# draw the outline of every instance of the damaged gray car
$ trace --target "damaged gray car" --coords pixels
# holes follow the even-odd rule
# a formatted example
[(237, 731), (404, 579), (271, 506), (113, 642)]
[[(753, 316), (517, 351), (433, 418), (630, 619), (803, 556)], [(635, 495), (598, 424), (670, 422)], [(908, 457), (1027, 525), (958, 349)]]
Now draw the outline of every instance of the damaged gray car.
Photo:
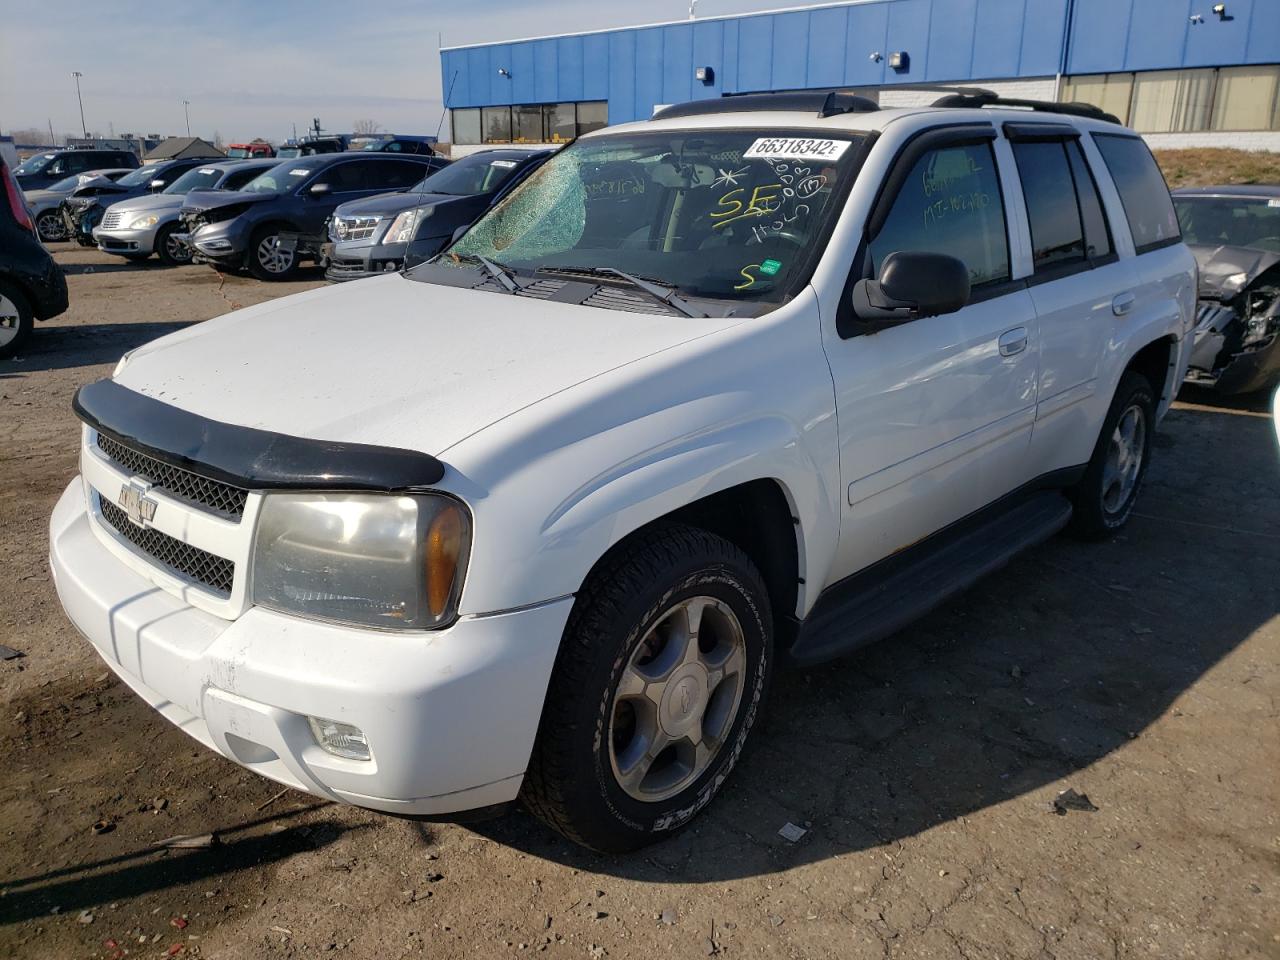
[(1239, 394), (1271, 388), (1280, 380), (1280, 185), (1187, 188), (1172, 194), (1183, 237), (1199, 264), (1198, 308), (1193, 350), (1185, 383), (1208, 386), (1223, 394)]

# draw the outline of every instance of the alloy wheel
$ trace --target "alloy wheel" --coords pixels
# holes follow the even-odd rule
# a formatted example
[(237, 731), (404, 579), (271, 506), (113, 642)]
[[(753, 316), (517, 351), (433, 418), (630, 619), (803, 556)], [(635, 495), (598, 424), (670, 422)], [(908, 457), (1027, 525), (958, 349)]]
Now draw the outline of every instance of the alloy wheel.
[(0, 294), (0, 348), (6, 347), (18, 337), (21, 326), (21, 317), (17, 305), (4, 294)]
[(677, 603), (648, 631), (631, 656), (617, 684), (609, 725), (609, 757), (617, 784), (629, 797), (646, 803), (668, 799), (690, 786), (704, 773), (722, 749), (740, 709), (746, 677), (746, 646), (742, 626), (730, 607), (715, 598), (700, 595)]
[(36, 226), (40, 239), (44, 242), (59, 242), (68, 239), (68, 230), (60, 214), (55, 211), (42, 213), (37, 219)]
[(1136, 486), (1145, 451), (1146, 431), (1146, 413), (1141, 406), (1134, 404), (1126, 408), (1117, 422), (1110, 441), (1102, 472), (1102, 505), (1107, 514), (1118, 514), (1128, 502)]
[(266, 237), (259, 243), (256, 253), (259, 264), (268, 272), (274, 274), (284, 274), (292, 267), (294, 260), (294, 251), (281, 248), (279, 235), (271, 235)]

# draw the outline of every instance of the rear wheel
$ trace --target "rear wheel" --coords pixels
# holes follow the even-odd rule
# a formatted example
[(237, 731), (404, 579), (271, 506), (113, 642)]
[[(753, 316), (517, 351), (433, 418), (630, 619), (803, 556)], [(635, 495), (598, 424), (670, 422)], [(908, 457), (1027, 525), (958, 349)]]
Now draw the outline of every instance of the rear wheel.
[(1128, 371), (1122, 376), (1084, 477), (1072, 492), (1074, 507), (1071, 528), (1076, 535), (1086, 539), (1104, 539), (1123, 527), (1133, 510), (1148, 463), (1155, 420), (1156, 401), (1149, 381), (1138, 372)]
[(191, 250), (186, 244), (177, 239), (178, 223), (172, 223), (161, 228), (156, 237), (154, 247), (156, 253), (161, 263), (169, 266), (190, 264), (192, 257)]
[(36, 218), (36, 229), (41, 240), (46, 243), (59, 242), (65, 241), (68, 237), (68, 231), (65, 223), (60, 213), (56, 208), (42, 213)]
[(736, 546), (701, 529), (666, 523), (641, 533), (615, 552), (582, 588), (569, 622), (545, 702), (538, 738), (521, 794), (530, 810), (571, 840), (607, 853), (633, 850), (666, 837), (684, 827), (715, 796), (736, 763), (763, 704), (771, 672), (771, 617), (768, 597), (756, 567)]
[(261, 228), (254, 233), (250, 243), (247, 266), (251, 274), (261, 280), (275, 281), (289, 279), (298, 271), (298, 261), (296, 249), (286, 246), (281, 239), (279, 227), (270, 226)]
[(7, 282), (0, 281), (0, 359), (6, 359), (14, 355), (20, 350), (32, 331), (34, 324), (34, 316), (30, 305), (22, 292)]

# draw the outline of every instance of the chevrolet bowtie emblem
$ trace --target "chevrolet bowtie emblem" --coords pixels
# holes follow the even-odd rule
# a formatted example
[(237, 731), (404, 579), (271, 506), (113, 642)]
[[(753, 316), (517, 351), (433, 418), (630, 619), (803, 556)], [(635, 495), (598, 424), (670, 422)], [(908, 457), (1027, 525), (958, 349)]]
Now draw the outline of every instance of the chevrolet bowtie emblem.
[(152, 485), (137, 481), (130, 481), (122, 485), (118, 498), (117, 503), (125, 512), (129, 520), (138, 527), (144, 527), (154, 518), (157, 502), (146, 497)]

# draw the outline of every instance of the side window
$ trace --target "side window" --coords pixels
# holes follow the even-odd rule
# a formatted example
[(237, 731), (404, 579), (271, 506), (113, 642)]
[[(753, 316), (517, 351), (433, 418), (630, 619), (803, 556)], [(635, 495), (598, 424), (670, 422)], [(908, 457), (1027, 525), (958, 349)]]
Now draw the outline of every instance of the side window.
[(246, 170), (239, 170), (229, 173), (222, 183), (220, 189), (231, 191), (238, 190), (259, 175), (265, 171), (260, 168), (253, 168)]
[(49, 163), (42, 172), (44, 174), (48, 176), (64, 176), (69, 172), (68, 165), (68, 159), (64, 156)]
[(1078, 141), (1072, 140), (1065, 144), (1074, 182), (1084, 228), (1087, 256), (1091, 258), (1102, 258), (1114, 252), (1109, 228), (1096, 184)]
[(67, 164), (65, 172), (69, 174), (79, 173), (91, 168), (93, 155), (86, 153), (69, 153), (65, 159)]
[(1016, 142), (1012, 145), (1027, 209), (1032, 243), (1034, 270), (1039, 271), (1064, 264), (1084, 262), (1086, 255), (1082, 222), (1064, 142), (1058, 141)]
[(1009, 280), (1010, 262), (1005, 216), (995, 158), (989, 143), (931, 149), (917, 161), (899, 191), (879, 232), (869, 243), (873, 271), (877, 273), (886, 256), (897, 251), (936, 252), (956, 257), (966, 264), (973, 287)]
[(421, 181), (432, 170), (429, 166), (406, 160), (389, 160), (374, 164), (374, 173), (370, 188), (396, 189), (413, 185)]
[(315, 184), (329, 184), (333, 193), (351, 192), (369, 189), (369, 167), (373, 164), (366, 160), (355, 160), (335, 164), (320, 174), (315, 180)]
[(1180, 233), (1173, 205), (1164, 179), (1150, 151), (1141, 138), (1112, 134), (1094, 134), (1094, 139), (1119, 193), (1137, 254), (1178, 242)]

